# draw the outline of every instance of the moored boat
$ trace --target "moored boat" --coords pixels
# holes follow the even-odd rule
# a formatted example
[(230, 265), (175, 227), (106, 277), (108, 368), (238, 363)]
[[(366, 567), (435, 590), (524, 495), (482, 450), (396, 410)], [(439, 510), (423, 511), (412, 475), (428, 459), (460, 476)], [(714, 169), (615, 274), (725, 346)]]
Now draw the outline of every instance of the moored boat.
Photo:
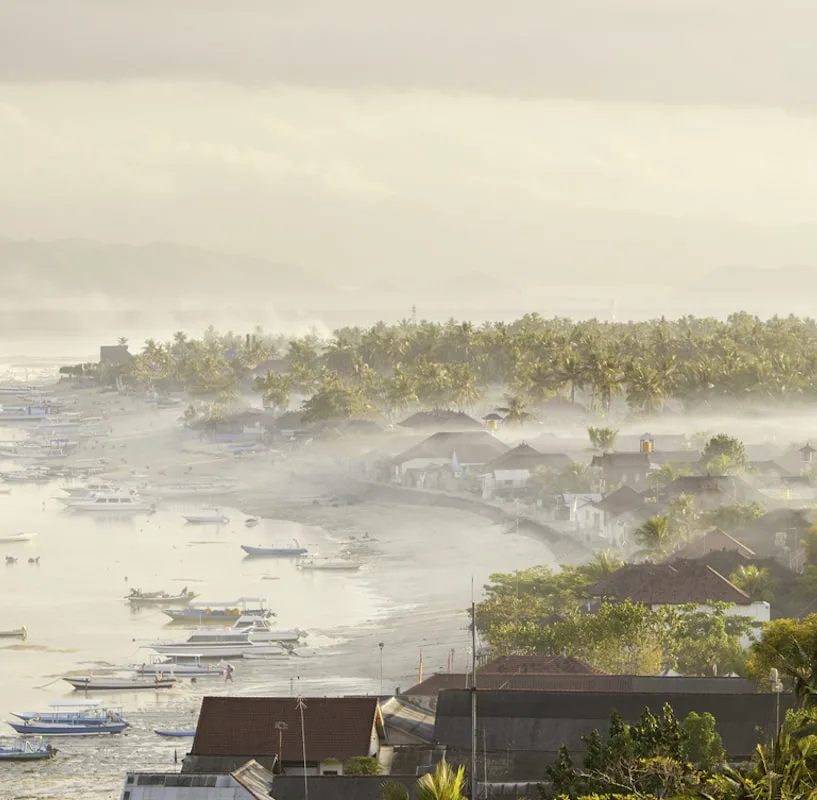
[(201, 664), (201, 654), (195, 653), (168, 653), (163, 657), (152, 655), (150, 662), (132, 666), (136, 675), (161, 675), (179, 678), (223, 678), (226, 673), (226, 664)]
[(174, 731), (175, 730), (154, 729), (154, 733), (160, 736), (171, 738), (177, 738), (194, 737), (196, 733), (195, 729), (191, 731), (180, 730)]
[(98, 701), (63, 701), (63, 702), (51, 704), (47, 712), (9, 712), (20, 720), (37, 720), (43, 722), (54, 722), (77, 721), (83, 724), (99, 724), (119, 717), (122, 711), (118, 708), (107, 707)]
[(136, 678), (112, 678), (92, 676), (63, 677), (63, 680), (72, 685), (76, 690), (87, 691), (149, 690), (166, 689), (172, 688), (178, 680), (174, 677), (165, 677), (158, 672), (152, 679)]
[(304, 631), (297, 629), (276, 629), (270, 626), (267, 620), (254, 616), (243, 616), (232, 625), (232, 631), (250, 631), (252, 641), (259, 643), (269, 643), (296, 644), (306, 635)]
[(229, 523), (229, 518), (220, 514), (215, 514), (211, 515), (182, 515), (188, 524), (199, 525), (213, 524), (216, 525), (225, 525)]
[(129, 725), (124, 721), (110, 721), (98, 724), (88, 724), (68, 722), (62, 722), (46, 723), (35, 720), (29, 720), (22, 723), (10, 722), (6, 723), (18, 733), (25, 736), (76, 736), (99, 735), (110, 735), (124, 732)]
[(233, 601), (227, 602), (212, 602), (208, 603), (200, 602), (185, 608), (171, 608), (163, 609), (163, 613), (170, 617), (175, 622), (187, 622), (193, 624), (228, 624), (234, 622), (244, 615), (251, 615), (265, 618), (275, 615), (265, 607), (266, 598), (248, 597), (241, 597)]
[(239, 545), (249, 557), (299, 557), (308, 554), (308, 549), (302, 546), (295, 540), (292, 545), (285, 547)]
[(24, 532), (13, 534), (4, 536), (0, 536), (0, 543), (6, 544), (29, 541), (36, 537), (37, 533)]
[(133, 606), (148, 605), (161, 605), (169, 603), (188, 604), (199, 594), (189, 590), (185, 587), (179, 594), (172, 595), (164, 591), (150, 592), (143, 592), (138, 589), (133, 589), (125, 599)]
[(300, 558), (296, 566), (299, 569), (307, 571), (316, 571), (320, 570), (333, 571), (356, 571), (360, 569), (362, 565), (361, 563), (353, 560), (347, 554), (339, 557), (323, 557), (315, 555), (309, 555)]
[(26, 739), (8, 746), (4, 746), (0, 745), (0, 761), (32, 761), (53, 759), (56, 755), (58, 751), (49, 743), (44, 740), (32, 740)]
[(81, 499), (70, 502), (67, 507), (71, 510), (85, 512), (98, 512), (114, 514), (149, 513), (155, 512), (155, 507), (144, 500), (137, 494), (133, 493), (119, 492), (104, 493), (100, 492)]
[(123, 719), (119, 710), (101, 706), (97, 703), (79, 703), (63, 702), (49, 705), (49, 712), (10, 712), (21, 721), (6, 723), (18, 733), (27, 736), (69, 736), (106, 735), (120, 733), (129, 727), (129, 723)]
[(169, 654), (177, 654), (188, 652), (194, 653), (203, 658), (242, 658), (247, 652), (267, 656), (277, 656), (286, 657), (288, 654), (280, 644), (260, 644), (253, 641), (249, 631), (216, 631), (205, 629), (193, 632), (187, 640), (172, 642), (157, 642), (147, 645), (158, 653)]
[(19, 638), (25, 640), (28, 634), (26, 626), (22, 626), (17, 629), (4, 630), (0, 630), (0, 638)]

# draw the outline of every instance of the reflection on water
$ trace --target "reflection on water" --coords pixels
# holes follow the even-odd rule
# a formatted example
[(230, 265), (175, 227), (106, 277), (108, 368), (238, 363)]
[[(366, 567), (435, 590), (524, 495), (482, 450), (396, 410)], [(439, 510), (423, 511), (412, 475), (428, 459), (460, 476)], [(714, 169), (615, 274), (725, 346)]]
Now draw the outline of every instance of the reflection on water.
[[(384, 687), (414, 683), (418, 651), (422, 647), (427, 672), (442, 668), (452, 647), (464, 659), (469, 643), (463, 611), (469, 601), (471, 574), (479, 587), (491, 572), (524, 567), (549, 558), (541, 541), (504, 535), (502, 527), (480, 518), (446, 509), (371, 506), (339, 508), (287, 505), (293, 487), (279, 489), (278, 516), (249, 529), (244, 526), (245, 513), (220, 505), (232, 522), (222, 526), (185, 524), (182, 514), (202, 512), (203, 504), (162, 503), (156, 514), (112, 519), (69, 512), (53, 498), (60, 494), (58, 482), (41, 486), (15, 486), (12, 495), (0, 495), (3, 531), (36, 531), (33, 541), (0, 546), (0, 630), (28, 626), (28, 641), (0, 642), (0, 721), (11, 711), (39, 710), (56, 701), (83, 698), (59, 678), (65, 673), (142, 663), (150, 658), (149, 642), (178, 639), (184, 632), (156, 607), (131, 608), (124, 598), (131, 589), (178, 591), (186, 584), (201, 595), (196, 601), (230, 601), (240, 596), (266, 596), (281, 628), (303, 628), (310, 635), (291, 660), (236, 661), (235, 684), (214, 680), (186, 681), (166, 692), (92, 693), (91, 699), (122, 706), (133, 727), (125, 736), (55, 740), (61, 751), (53, 763), (13, 766), (18, 796), (66, 798), (118, 798), (125, 769), (173, 769), (174, 749), (182, 757), (190, 742), (169, 742), (153, 734), (153, 728), (184, 728), (193, 725), (202, 694), (365, 694), (379, 691), (379, 641), (385, 641)], [(358, 573), (300, 572), (292, 560), (246, 558), (239, 544), (285, 545), (293, 539), (324, 555), (351, 545), (364, 566)], [(378, 538), (377, 543), (354, 542), (365, 530)], [(2, 563), (6, 554), (19, 556), (19, 562), (8, 567)], [(26, 562), (39, 555), (39, 566)]]

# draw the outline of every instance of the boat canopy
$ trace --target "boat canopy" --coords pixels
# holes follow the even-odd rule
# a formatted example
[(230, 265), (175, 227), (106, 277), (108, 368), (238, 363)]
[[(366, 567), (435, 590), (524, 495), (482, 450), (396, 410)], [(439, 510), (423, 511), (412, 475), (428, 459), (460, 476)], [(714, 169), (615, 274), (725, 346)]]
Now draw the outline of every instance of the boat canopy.
[(100, 701), (63, 701), (49, 704), (49, 708), (97, 708), (103, 705)]
[(204, 608), (217, 607), (233, 608), (239, 605), (249, 603), (265, 603), (267, 602), (266, 598), (254, 597), (240, 597), (232, 601), (220, 602), (215, 601), (209, 602), (198, 601), (191, 607), (195, 608), (206, 607)]

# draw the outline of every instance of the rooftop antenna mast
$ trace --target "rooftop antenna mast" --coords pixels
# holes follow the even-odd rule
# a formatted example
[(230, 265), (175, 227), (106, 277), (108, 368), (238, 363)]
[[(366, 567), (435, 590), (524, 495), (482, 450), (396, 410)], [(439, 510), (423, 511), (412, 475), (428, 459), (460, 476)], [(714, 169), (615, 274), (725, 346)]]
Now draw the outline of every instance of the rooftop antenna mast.
[(308, 783), (307, 764), (304, 719), (304, 710), (306, 706), (301, 695), (299, 693), (296, 706), (300, 713), (302, 748), (303, 767), (304, 773), (304, 796), (305, 800), (308, 800)]
[(477, 715), (476, 657), (476, 624), (474, 590), (474, 580), (472, 574), (471, 587), (472, 600), (471, 605), (471, 653), (472, 657), (471, 670), (472, 675), (471, 686), (471, 775), (470, 800), (477, 800)]

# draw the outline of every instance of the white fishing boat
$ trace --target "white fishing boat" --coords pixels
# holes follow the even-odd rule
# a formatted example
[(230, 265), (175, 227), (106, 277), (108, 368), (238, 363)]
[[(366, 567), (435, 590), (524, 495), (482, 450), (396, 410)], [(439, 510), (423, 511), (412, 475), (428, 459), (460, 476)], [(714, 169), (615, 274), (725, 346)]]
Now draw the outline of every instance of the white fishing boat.
[(152, 655), (150, 661), (131, 667), (135, 674), (142, 676), (158, 674), (178, 678), (198, 678), (210, 679), (223, 678), (226, 673), (226, 663), (221, 662), (217, 664), (203, 664), (201, 653), (167, 653), (162, 656)]
[(0, 536), (0, 543), (6, 544), (29, 541), (36, 537), (37, 533), (24, 532), (20, 533)]
[(252, 641), (259, 643), (268, 643), (297, 644), (306, 633), (298, 629), (277, 629), (271, 626), (268, 620), (257, 616), (247, 615), (239, 618), (232, 626), (232, 631), (250, 632)]
[(224, 525), (229, 523), (229, 518), (221, 514), (211, 514), (207, 515), (182, 515), (188, 524), (201, 525), (211, 524), (212, 525)]
[(189, 653), (198, 655), (201, 659), (218, 658), (242, 658), (247, 652), (267, 656), (277, 656), (285, 657), (289, 654), (278, 644), (260, 644), (253, 641), (249, 631), (216, 630), (205, 629), (194, 631), (186, 641), (151, 643), (149, 647), (159, 653), (168, 655)]
[(61, 487), (61, 489), (69, 498), (62, 498), (67, 502), (89, 496), (98, 493), (112, 493), (122, 491), (120, 487), (110, 481), (104, 480), (102, 481), (93, 481), (83, 485), (67, 487)]
[(343, 555), (335, 557), (312, 555), (308, 555), (299, 559), (297, 563), (297, 568), (306, 571), (356, 571), (363, 567), (361, 563), (352, 559), (347, 553)]
[(114, 514), (152, 513), (156, 508), (135, 493), (117, 492), (110, 493), (100, 492), (83, 499), (75, 500), (68, 504), (67, 508), (74, 511), (87, 512), (98, 512)]
[(67, 676), (62, 679), (72, 685), (76, 690), (85, 691), (155, 690), (172, 688), (178, 680), (171, 676), (167, 677), (158, 673), (149, 678), (132, 677), (126, 678), (87, 676)]
[(198, 482), (185, 482), (154, 485), (151, 490), (154, 494), (164, 499), (169, 499), (182, 497), (215, 496), (229, 494), (236, 491), (236, 484), (231, 481)]

